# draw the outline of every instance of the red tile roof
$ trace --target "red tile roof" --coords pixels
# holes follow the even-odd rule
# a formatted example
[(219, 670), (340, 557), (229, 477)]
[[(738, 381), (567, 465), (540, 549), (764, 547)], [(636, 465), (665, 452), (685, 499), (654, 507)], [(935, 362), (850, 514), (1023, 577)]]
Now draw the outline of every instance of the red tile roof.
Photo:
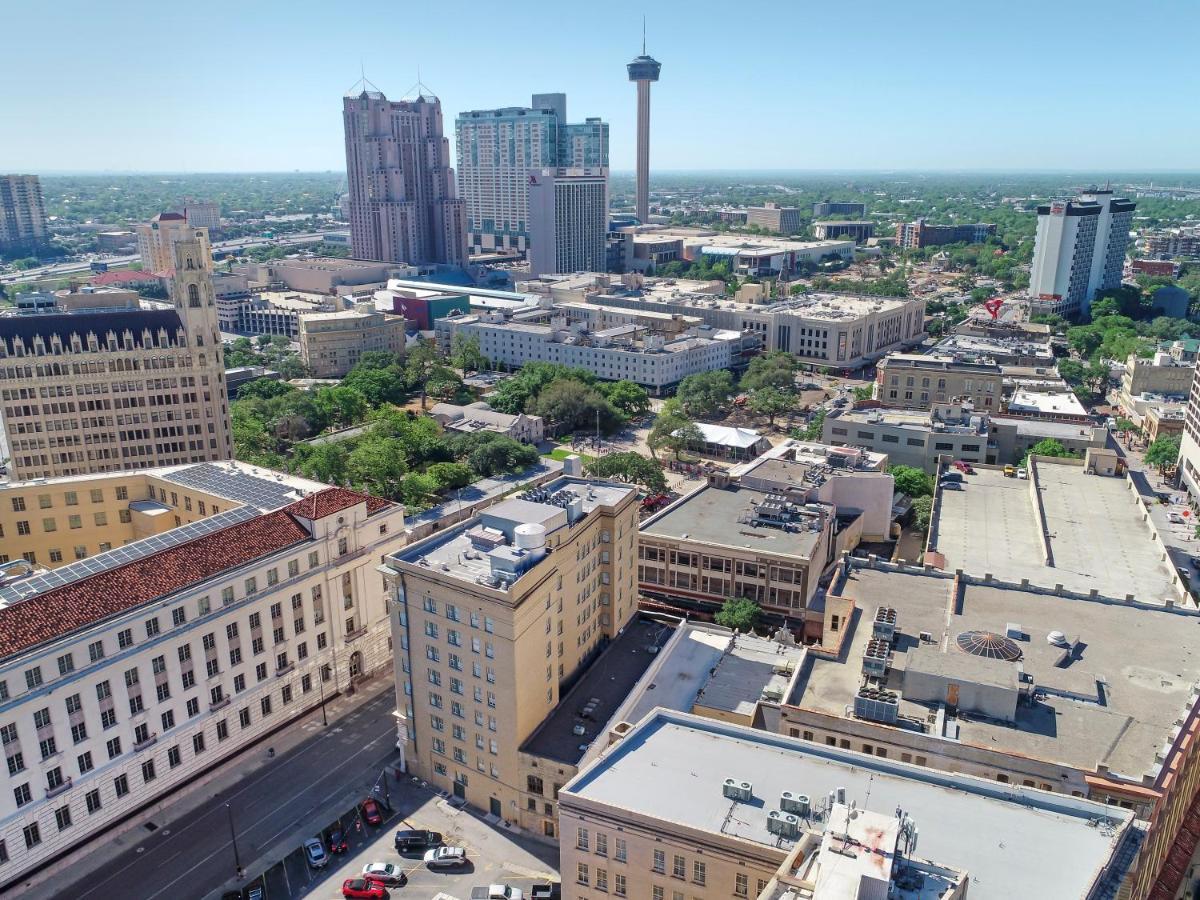
[(306, 540), (310, 533), (284, 509), (229, 527), (76, 582), (70, 583), (0, 609), (0, 655), (18, 653), (204, 580), (225, 571)]
[(0, 657), (18, 653), (132, 609), (308, 539), (311, 534), (295, 517), (310, 519), (329, 516), (365, 500), (369, 514), (392, 505), (389, 501), (341, 488), (328, 488), (283, 508), (81, 580), (76, 581), (0, 609)]
[(161, 280), (164, 276), (160, 274), (138, 270), (121, 270), (101, 273), (91, 278), (89, 283), (94, 286), (101, 286), (126, 283), (141, 283), (156, 280)]
[(331, 515), (364, 501), (369, 515), (391, 505), (389, 501), (363, 493), (343, 488), (330, 488), (311, 495), (284, 508), (284, 510), (306, 519), (313, 520)]

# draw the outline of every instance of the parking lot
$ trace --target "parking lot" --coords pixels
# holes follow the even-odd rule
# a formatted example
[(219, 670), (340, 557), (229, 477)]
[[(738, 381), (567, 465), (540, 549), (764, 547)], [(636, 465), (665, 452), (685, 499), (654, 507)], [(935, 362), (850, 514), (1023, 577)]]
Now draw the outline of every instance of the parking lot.
[[(327, 866), (317, 869), (309, 865), (299, 845), (283, 860), (249, 882), (263, 884), (265, 900), (306, 897), (339, 898), (344, 880), (360, 876), (364, 865), (380, 862), (402, 866), (407, 880), (405, 885), (388, 889), (389, 897), (438, 898), (445, 900), (468, 900), (473, 886), (501, 882), (528, 890), (533, 883), (557, 882), (557, 848), (521, 838), (469, 811), (459, 809), (421, 785), (410, 782), (391, 790), (392, 809), (382, 808), (384, 822), (378, 826), (358, 822), (357, 808), (350, 808), (340, 817), (312, 830), (314, 837), (320, 837), (327, 848), (329, 830), (344, 825), (348, 851), (332, 855)], [(466, 848), (468, 864), (453, 870), (430, 870), (423, 864), (423, 851), (400, 854), (394, 848), (394, 834), (399, 829), (426, 829), (442, 833), (444, 844)]]

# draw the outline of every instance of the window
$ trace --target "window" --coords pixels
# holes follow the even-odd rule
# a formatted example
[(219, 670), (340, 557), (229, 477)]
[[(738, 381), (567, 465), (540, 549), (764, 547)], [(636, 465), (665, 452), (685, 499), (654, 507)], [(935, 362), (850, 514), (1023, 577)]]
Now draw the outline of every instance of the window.
[(121, 741), (120, 737), (116, 737), (109, 740), (106, 745), (108, 754), (110, 760), (115, 758), (121, 754)]
[(96, 662), (104, 658), (105, 654), (102, 639), (89, 644), (89, 657), (91, 662)]
[(27, 849), (31, 849), (41, 843), (40, 830), (37, 822), (26, 826), (23, 830), (24, 839)]
[(16, 804), (18, 808), (32, 801), (32, 796), (30, 788), (27, 782), (15, 788), (13, 792)]
[(627, 891), (626, 880), (626, 875), (618, 873), (614, 875), (614, 895), (622, 897), (626, 896)]
[(272, 710), (271, 698), (269, 696), (261, 698), (260, 704), (263, 717), (270, 714)]
[(739, 872), (735, 874), (735, 880), (734, 895), (740, 897), (748, 897), (748, 874)]
[(597, 832), (595, 840), (595, 854), (601, 856), (608, 856), (607, 839), (607, 835), (603, 833)]
[(626, 840), (618, 837), (615, 841), (615, 846), (614, 859), (619, 862), (625, 862), (627, 858), (627, 847)]
[(130, 629), (125, 629), (118, 633), (118, 640), (119, 648), (123, 649), (133, 645), (132, 630)]
[(193, 697), (187, 700), (186, 707), (186, 712), (189, 717), (193, 717), (199, 714), (199, 702), (197, 698)]
[(657, 873), (665, 874), (665, 851), (655, 849), (653, 852), (653, 861), (652, 870)]
[(223, 719), (217, 722), (216, 730), (218, 741), (223, 741), (228, 738), (228, 727), (226, 719)]
[(62, 831), (70, 827), (72, 823), (69, 805), (65, 805), (55, 810), (55, 819), (58, 830)]
[(114, 779), (114, 785), (115, 791), (117, 798), (122, 797), (129, 793), (127, 775), (123, 774)]
[(39, 667), (34, 667), (25, 671), (25, 677), (28, 690), (34, 690), (43, 684), (43, 678)]
[(23, 759), (23, 754), (18, 751), (7, 757), (8, 770), (11, 776), (17, 774), (25, 769), (25, 765)]
[(73, 744), (78, 744), (87, 739), (87, 733), (86, 724), (81, 722), (71, 727), (71, 731)]
[(173, 710), (167, 710), (161, 714), (162, 729), (164, 732), (172, 729), (175, 725), (175, 719)]
[(91, 752), (87, 751), (77, 757), (77, 765), (81, 776), (82, 775), (93, 769), (94, 765)]
[(694, 861), (693, 868), (693, 882), (698, 885), (704, 885), (706, 880), (706, 863), (698, 861)]
[(148, 638), (152, 638), (160, 633), (160, 626), (157, 617), (146, 620), (145, 625), (146, 634)]
[(57, 750), (56, 740), (53, 736), (39, 741), (39, 750), (43, 761), (56, 754)]
[(589, 885), (589, 866), (585, 863), (578, 863), (577, 878), (578, 883), (582, 885)]
[(110, 709), (101, 710), (101, 716), (102, 728), (107, 729), (116, 726), (116, 712)]
[(684, 879), (686, 876), (686, 861), (684, 857), (680, 855), (674, 855), (673, 860), (673, 870), (672, 874), (674, 878)]
[(172, 621), (174, 627), (180, 627), (186, 623), (186, 610), (182, 607), (172, 610)]
[(49, 726), (51, 723), (51, 716), (48, 708), (43, 708), (34, 712), (34, 720), (35, 726), (39, 729)]
[(244, 728), (248, 727), (251, 723), (251, 718), (249, 708), (242, 708), (239, 712), (239, 722), (241, 727)]
[(152, 782), (156, 777), (155, 765), (153, 760), (146, 760), (141, 767), (142, 775), (144, 783)]
[(233, 587), (228, 586), (222, 589), (222, 602), (223, 606), (230, 606), (235, 600)]
[(261, 682), (267, 678), (267, 668), (266, 663), (258, 663), (255, 670), (257, 680)]
[(167, 757), (169, 766), (171, 768), (178, 767), (181, 763), (181, 755), (179, 747), (177, 745), (168, 749)]
[(654, 885), (652, 888), (652, 900), (664, 900), (665, 894), (663, 886)]
[(596, 871), (596, 891), (607, 892), (608, 886), (607, 870), (599, 868)]
[(94, 814), (102, 808), (102, 803), (99, 789), (93, 789), (85, 794), (85, 801), (88, 814)]
[(236, 693), (240, 693), (245, 690), (246, 686), (245, 675), (240, 673), (234, 677), (233, 688)]
[(198, 755), (205, 750), (205, 737), (203, 733), (201, 733), (193, 736), (192, 740), (194, 753)]

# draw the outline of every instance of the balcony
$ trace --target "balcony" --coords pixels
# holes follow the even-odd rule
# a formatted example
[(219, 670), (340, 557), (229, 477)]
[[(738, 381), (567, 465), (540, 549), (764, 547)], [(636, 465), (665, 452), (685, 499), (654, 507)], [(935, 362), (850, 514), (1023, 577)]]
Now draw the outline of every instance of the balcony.
[(362, 626), (353, 631), (346, 634), (344, 639), (346, 644), (349, 644), (361, 637), (365, 636), (368, 630), (366, 626)]
[(74, 780), (68, 776), (60, 785), (52, 788), (47, 788), (45, 793), (46, 799), (51, 799), (60, 795), (71, 789)]
[(210, 712), (214, 712), (230, 705), (232, 697), (227, 695), (215, 703), (210, 704)]
[(137, 752), (154, 745), (158, 739), (157, 733), (151, 733), (145, 740), (139, 743), (135, 743), (133, 746), (133, 751)]
[(275, 673), (276, 677), (282, 676), (291, 672), (295, 669), (296, 665), (294, 661), (288, 663), (284, 666), (277, 669)]

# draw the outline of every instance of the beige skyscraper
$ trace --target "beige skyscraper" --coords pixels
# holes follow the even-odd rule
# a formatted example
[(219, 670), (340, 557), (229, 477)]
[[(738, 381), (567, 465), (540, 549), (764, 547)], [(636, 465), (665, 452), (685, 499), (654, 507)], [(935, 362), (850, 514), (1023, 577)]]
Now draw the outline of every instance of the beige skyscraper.
[(211, 250), (204, 228), (171, 243), (171, 304), (139, 300), (132, 292), (98, 290), (60, 298), (59, 312), (0, 316), (0, 410), (13, 479), (68, 476), (230, 458), (232, 453), (227, 395), (211, 273)]
[(448, 142), (444, 136), (440, 100), (420, 87), (411, 99), (390, 102), (381, 92), (369, 89), (364, 79), (362, 91), (343, 98), (343, 109), (352, 247), (357, 258), (399, 263), (464, 265), (467, 258), (464, 204), (456, 198)]
[(45, 243), (49, 236), (47, 228), (41, 185), (37, 175), (0, 175), (0, 250), (34, 250)]
[(184, 215), (174, 212), (165, 212), (154, 217), (150, 223), (137, 226), (137, 242), (139, 254), (144, 271), (160, 273), (169, 272), (174, 266), (172, 247), (176, 241), (194, 238), (198, 231), (203, 231), (206, 241), (208, 236), (206, 228), (199, 228), (190, 226)]

